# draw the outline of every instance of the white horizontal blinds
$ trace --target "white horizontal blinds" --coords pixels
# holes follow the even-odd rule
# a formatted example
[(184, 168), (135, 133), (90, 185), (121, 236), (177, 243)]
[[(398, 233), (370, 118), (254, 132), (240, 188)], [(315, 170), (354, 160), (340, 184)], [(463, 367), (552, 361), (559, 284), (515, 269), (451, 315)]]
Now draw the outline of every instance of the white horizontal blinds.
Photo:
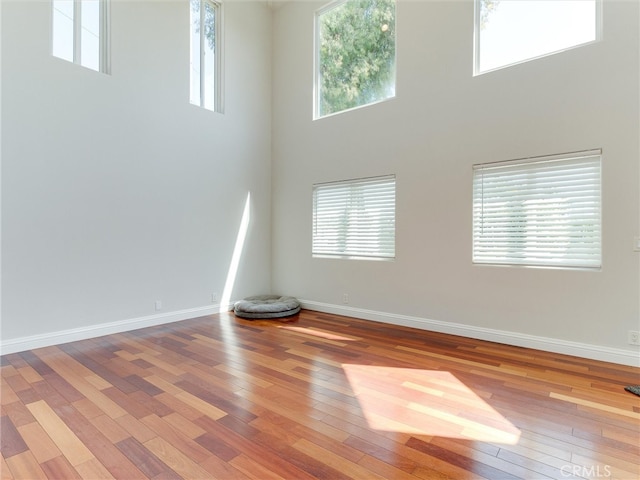
[(316, 255), (391, 258), (395, 257), (395, 175), (339, 182), (313, 185), (313, 240), (312, 253)]
[(565, 156), (499, 164), (474, 165), (473, 216), (473, 261), (477, 263), (554, 266), (584, 268), (599, 268), (601, 264), (601, 153), (597, 151)]

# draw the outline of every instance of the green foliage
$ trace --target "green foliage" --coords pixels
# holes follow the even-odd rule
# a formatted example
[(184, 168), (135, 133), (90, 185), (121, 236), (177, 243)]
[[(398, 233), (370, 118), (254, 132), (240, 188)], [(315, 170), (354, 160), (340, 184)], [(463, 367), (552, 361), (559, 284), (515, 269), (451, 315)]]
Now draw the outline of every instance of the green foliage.
[(348, 0), (321, 14), (318, 19), (319, 35), (319, 116), (326, 115), (381, 100), (393, 95), (395, 88), (395, 0)]
[(500, 3), (500, 0), (480, 0), (480, 28), (484, 29), (489, 20), (490, 15), (497, 9)]
[(217, 7), (216, 3), (209, 1), (209, 2), (202, 0), (191, 0), (191, 15), (193, 24), (196, 32), (200, 33), (200, 12), (201, 4), (204, 4), (205, 8), (204, 13), (205, 13), (204, 24), (205, 30), (204, 34), (210, 50), (215, 52), (216, 36), (216, 18)]

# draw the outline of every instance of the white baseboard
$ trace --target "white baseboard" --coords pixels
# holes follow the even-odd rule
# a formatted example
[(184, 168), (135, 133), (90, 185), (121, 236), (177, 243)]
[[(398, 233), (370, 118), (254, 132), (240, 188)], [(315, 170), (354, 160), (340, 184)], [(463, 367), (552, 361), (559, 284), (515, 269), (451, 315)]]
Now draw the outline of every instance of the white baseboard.
[(234, 306), (232, 304), (227, 306), (219, 305), (213, 305), (157, 314), (147, 316), (66, 330), (7, 340), (1, 340), (0, 345), (0, 355), (8, 354), (81, 340), (153, 326), (214, 314), (229, 310)]
[[(311, 310), (385, 323), (450, 334), (511, 345), (570, 355), (631, 366), (640, 366), (640, 353), (627, 350), (518, 333), (428, 319), (417, 317), (370, 310), (341, 305), (330, 304), (308, 300), (300, 300), (303, 308)], [(158, 314), (113, 322), (13, 339), (0, 341), (0, 354), (7, 354), (118, 333), (209, 315), (231, 310), (233, 303), (226, 306), (214, 305)]]
[(640, 352), (545, 337), (536, 336), (514, 332), (491, 329), (391, 313), (369, 310), (347, 306), (330, 304), (306, 300), (300, 300), (303, 308), (316, 311), (375, 321), (385, 323), (444, 333), (505, 344), (603, 361), (632, 366), (640, 367)]

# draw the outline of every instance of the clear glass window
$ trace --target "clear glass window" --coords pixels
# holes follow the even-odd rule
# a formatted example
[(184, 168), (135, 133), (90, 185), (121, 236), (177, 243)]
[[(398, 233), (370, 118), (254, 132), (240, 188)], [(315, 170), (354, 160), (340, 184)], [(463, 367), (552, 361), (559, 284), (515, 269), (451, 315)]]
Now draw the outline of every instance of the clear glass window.
[(100, 4), (99, 0), (84, 0), (82, 4), (81, 37), (81, 53), (82, 65), (97, 71), (100, 69)]
[(107, 73), (107, 54), (107, 16), (108, 0), (52, 0), (52, 54), (57, 57), (93, 70)]
[(316, 13), (316, 93), (315, 118), (382, 101), (395, 96), (396, 60), (396, 6), (394, 0), (348, 0), (330, 4)]
[(548, 55), (599, 40), (600, 32), (600, 0), (475, 0), (475, 73), (478, 74)]
[(220, 17), (221, 5), (210, 0), (191, 0), (190, 71), (190, 103), (200, 106), (213, 111), (221, 111), (220, 92)]

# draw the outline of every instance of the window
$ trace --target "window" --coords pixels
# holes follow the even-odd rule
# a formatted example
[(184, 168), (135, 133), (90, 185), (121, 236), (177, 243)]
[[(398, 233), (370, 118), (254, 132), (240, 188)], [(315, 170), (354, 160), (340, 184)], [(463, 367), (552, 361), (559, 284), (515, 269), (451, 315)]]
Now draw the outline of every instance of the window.
[(316, 13), (316, 85), (315, 118), (378, 102), (395, 96), (395, 59), (396, 55), (395, 0), (347, 0), (332, 3)]
[(107, 38), (108, 34), (107, 21), (108, 0), (52, 0), (52, 54), (57, 57), (100, 72), (108, 72)]
[(475, 0), (475, 74), (481, 73), (522, 62), (599, 40), (600, 32), (601, 0)]
[(395, 176), (387, 176), (319, 184), (313, 186), (313, 243), (312, 252), (314, 256), (381, 258), (395, 258)]
[(221, 4), (208, 0), (190, 0), (191, 8), (190, 69), (190, 103), (203, 107), (209, 110), (222, 112), (221, 97), (221, 77), (220, 72), (221, 58)]
[(473, 263), (586, 268), (601, 268), (601, 151), (591, 151), (574, 154), (473, 166)]

